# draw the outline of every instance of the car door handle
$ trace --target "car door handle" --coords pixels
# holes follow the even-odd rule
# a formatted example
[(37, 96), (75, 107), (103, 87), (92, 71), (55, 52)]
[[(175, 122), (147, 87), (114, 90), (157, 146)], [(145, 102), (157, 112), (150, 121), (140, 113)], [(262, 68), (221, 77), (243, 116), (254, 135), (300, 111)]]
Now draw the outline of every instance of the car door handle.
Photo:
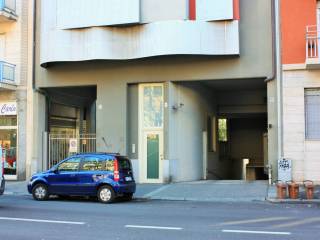
[(96, 177), (102, 177), (104, 175), (100, 174), (97, 174), (92, 176)]

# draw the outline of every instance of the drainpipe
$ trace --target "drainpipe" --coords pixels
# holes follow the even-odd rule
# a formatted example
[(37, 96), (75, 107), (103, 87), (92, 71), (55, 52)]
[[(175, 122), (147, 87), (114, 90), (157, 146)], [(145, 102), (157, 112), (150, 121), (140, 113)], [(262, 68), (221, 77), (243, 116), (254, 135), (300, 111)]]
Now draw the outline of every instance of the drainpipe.
[(271, 11), (272, 37), (272, 75), (267, 77), (265, 80), (266, 83), (274, 80), (277, 74), (277, 43), (276, 36), (277, 28), (276, 24), (277, 20), (276, 19), (277, 15), (276, 10), (276, 5), (278, 0), (272, 0), (271, 3)]
[[(272, 75), (266, 78), (265, 81), (267, 83), (277, 78), (276, 87), (277, 85), (277, 113), (278, 135), (278, 153), (277, 157), (279, 159), (283, 157), (283, 110), (282, 106), (283, 98), (282, 75), (281, 55), (280, 52), (281, 47), (280, 16), (280, 0), (271, 0), (272, 16), (272, 55), (273, 53), (272, 61)], [(270, 178), (272, 166), (269, 163), (269, 183), (271, 182)]]
[[(36, 83), (36, 49), (37, 29), (37, 0), (33, 0), (33, 30), (32, 49), (32, 89), (34, 93), (38, 93), (44, 95), (46, 98), (46, 113), (49, 113), (50, 109), (50, 97), (47, 93), (47, 92), (41, 89), (37, 88)], [(42, 158), (41, 165), (41, 169), (44, 170), (46, 169), (46, 162), (43, 158), (44, 156), (42, 151), (42, 156), (39, 158)], [(47, 132), (48, 128), (48, 114), (46, 114), (45, 125), (45, 129)], [(43, 141), (43, 136), (42, 134), (42, 140), (40, 141)]]
[[(38, 88), (36, 85), (36, 70), (35, 72), (36, 66), (36, 49), (37, 29), (37, 0), (33, 0), (33, 42), (32, 61), (32, 86), (33, 92), (41, 94), (45, 96), (47, 101), (46, 102), (46, 109), (48, 113), (50, 109), (50, 97), (47, 92), (43, 90)], [(48, 118), (46, 121), (45, 129), (48, 130)]]

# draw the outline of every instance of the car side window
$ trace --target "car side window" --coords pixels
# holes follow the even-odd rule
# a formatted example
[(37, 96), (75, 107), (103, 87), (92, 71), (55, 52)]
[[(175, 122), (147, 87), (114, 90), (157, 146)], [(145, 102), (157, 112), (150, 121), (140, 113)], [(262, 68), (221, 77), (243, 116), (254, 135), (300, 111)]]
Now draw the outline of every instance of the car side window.
[(113, 173), (114, 169), (114, 159), (106, 159), (106, 171), (112, 171)]
[(58, 171), (61, 172), (67, 172), (78, 171), (81, 159), (82, 158), (76, 157), (65, 161), (58, 166)]
[(104, 171), (105, 169), (105, 160), (95, 157), (85, 157), (83, 160), (82, 164), (81, 171)]

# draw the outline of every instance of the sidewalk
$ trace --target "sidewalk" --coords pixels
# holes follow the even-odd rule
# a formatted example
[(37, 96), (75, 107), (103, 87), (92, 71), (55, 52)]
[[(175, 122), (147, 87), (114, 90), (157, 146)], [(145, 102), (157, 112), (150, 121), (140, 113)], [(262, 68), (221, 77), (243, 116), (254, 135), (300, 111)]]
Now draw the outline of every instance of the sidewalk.
[[(299, 199), (295, 200), (287, 199), (281, 200), (277, 199), (276, 192), (276, 186), (274, 185), (268, 186), (267, 181), (254, 181), (250, 182), (242, 181), (217, 181), (209, 180), (207, 181), (200, 181), (165, 184), (137, 184), (137, 189), (134, 197), (138, 200), (166, 200), (189, 201), (216, 202), (241, 202), (264, 201), (266, 200), (273, 203), (320, 203), (320, 186), (317, 186), (315, 190), (315, 200), (305, 200), (305, 194), (303, 186), (300, 189), (300, 194)], [(27, 181), (15, 182), (17, 181), (7, 181), (6, 184), (5, 195), (30, 195), (27, 191)]]
[(277, 199), (277, 191), (276, 186), (275, 184), (268, 187), (268, 193), (266, 199), (268, 201), (274, 203), (320, 203), (320, 186), (316, 186), (314, 192), (314, 199), (310, 200), (308, 200), (307, 201), (304, 187), (302, 186), (299, 187), (299, 198), (297, 199), (289, 199), (288, 197), (285, 199)]
[(267, 181), (255, 181), (251, 182), (241, 181), (215, 181), (209, 180), (207, 181), (199, 181), (191, 182), (175, 183), (163, 185), (155, 190), (145, 194), (141, 197), (145, 198), (161, 200), (169, 200), (192, 201), (215, 202), (240, 202), (263, 201), (265, 200), (267, 192)]
[[(190, 201), (221, 202), (237, 202), (264, 201), (267, 193), (267, 182), (263, 181), (246, 182), (244, 181), (196, 181), (194, 182), (189, 182), (166, 184), (137, 184), (137, 190), (134, 196), (136, 199), (167, 200)], [(28, 195), (27, 188), (27, 181), (20, 182), (8, 181), (7, 180), (5, 194), (8, 195)]]

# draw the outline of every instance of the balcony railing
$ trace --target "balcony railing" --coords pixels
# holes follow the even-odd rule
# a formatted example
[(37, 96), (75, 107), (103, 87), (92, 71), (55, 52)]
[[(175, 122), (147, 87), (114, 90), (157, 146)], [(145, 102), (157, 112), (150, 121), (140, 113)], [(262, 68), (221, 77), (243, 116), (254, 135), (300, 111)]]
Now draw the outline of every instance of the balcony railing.
[(320, 33), (319, 35), (318, 27), (315, 25), (311, 25), (306, 27), (306, 59), (318, 58), (319, 56), (319, 48), (318, 50), (319, 44), (319, 40)]
[(12, 13), (14, 13), (15, 15), (16, 11), (16, 0), (0, 0), (0, 11), (4, 11)]
[(1, 61), (0, 62), (0, 83), (15, 84), (16, 84), (15, 77), (15, 66), (16, 65)]

